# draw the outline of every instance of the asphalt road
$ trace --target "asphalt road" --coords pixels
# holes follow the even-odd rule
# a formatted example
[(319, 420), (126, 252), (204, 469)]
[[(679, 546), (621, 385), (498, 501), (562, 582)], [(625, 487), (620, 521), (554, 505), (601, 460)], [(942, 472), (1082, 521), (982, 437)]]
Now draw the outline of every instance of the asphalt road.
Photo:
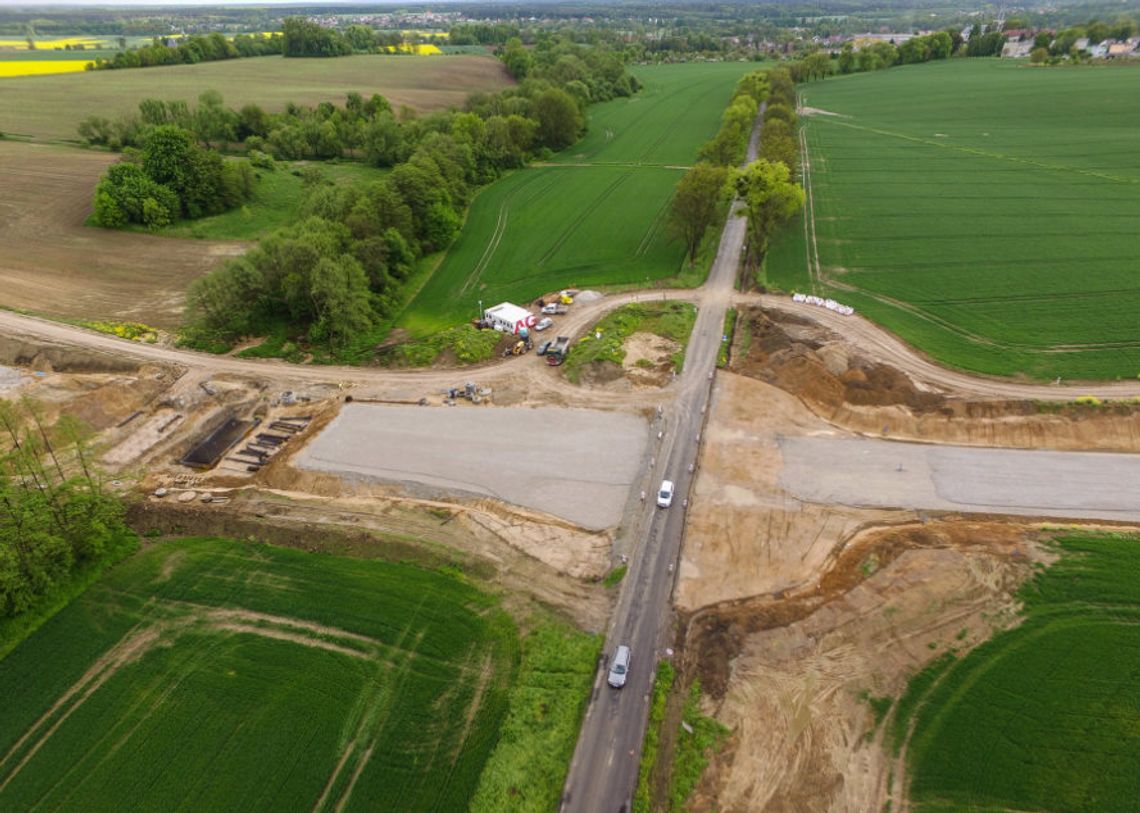
[[(655, 490), (647, 494), (643, 514), (630, 532), (639, 535), (607, 635), (605, 649), (563, 793), (561, 811), (591, 813), (628, 810), (635, 789), (655, 667), (669, 642), (672, 625), (671, 597), (684, 527), (685, 502), (690, 491), (698, 449), (724, 326), (746, 234), (746, 221), (733, 213), (728, 218), (709, 278), (702, 290), (701, 303), (686, 352), (684, 370), (678, 380), (676, 397), (658, 421), (662, 434), (655, 457), (654, 485), (667, 478), (677, 486), (672, 507), (663, 510), (655, 506)], [(606, 683), (609, 661), (617, 645), (631, 647), (631, 663), (625, 687), (616, 691)], [(754, 158), (760, 125), (756, 125), (749, 148), (749, 158)]]

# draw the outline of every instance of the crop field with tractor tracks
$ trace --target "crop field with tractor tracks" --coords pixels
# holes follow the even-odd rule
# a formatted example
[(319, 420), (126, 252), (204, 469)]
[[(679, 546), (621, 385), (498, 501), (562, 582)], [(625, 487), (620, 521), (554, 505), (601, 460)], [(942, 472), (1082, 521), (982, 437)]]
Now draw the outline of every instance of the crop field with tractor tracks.
[(1136, 537), (1112, 535), (1071, 535), (1057, 541), (1061, 558), (1021, 588), (1026, 620), (1018, 627), (1000, 634), (957, 661), (949, 652), (912, 680), (909, 689), (896, 708), (893, 724), (896, 747), (905, 743), (911, 805), (919, 813), (945, 813), (949, 811), (1046, 810), (1114, 813), (1135, 810), (1140, 772), (1140, 739), (1135, 722), (1140, 695), (1134, 678), (1140, 666), (1140, 590), (1137, 585), (1140, 556)]
[(1126, 103), (1140, 80), (1140, 66), (1040, 69), (1012, 60), (961, 59), (832, 78), (800, 87), (803, 167), (810, 191), (805, 215), (787, 226), (767, 257), (766, 283), (785, 290), (813, 290), (850, 304), (945, 364), (989, 374), (1025, 374), (1044, 379), (1132, 378), (1140, 374), (1140, 340), (1135, 329), (1140, 290), (1135, 264), (1140, 251), (1140, 153), (1134, 147), (1140, 110)]
[(153, 544), (112, 570), (0, 662), (0, 808), (11, 810), (117, 810), (129, 799), (134, 810), (454, 810), (467, 807), (499, 734), (520, 653), (516, 627), (494, 599), (455, 576), (382, 561), (349, 559), (219, 539), (186, 539)]
[(429, 333), (476, 314), (480, 299), (486, 306), (504, 300), (526, 302), (550, 290), (620, 283), (642, 283), (675, 275), (683, 263), (684, 245), (666, 232), (667, 212), (673, 189), (703, 143), (716, 134), (721, 114), (738, 79), (756, 66), (750, 62), (641, 66), (633, 71), (645, 87), (633, 97), (591, 106), (588, 135), (581, 141), (548, 162), (517, 171), (482, 190), (473, 202), (461, 233), (440, 265), (401, 317), (401, 324), (415, 334)]

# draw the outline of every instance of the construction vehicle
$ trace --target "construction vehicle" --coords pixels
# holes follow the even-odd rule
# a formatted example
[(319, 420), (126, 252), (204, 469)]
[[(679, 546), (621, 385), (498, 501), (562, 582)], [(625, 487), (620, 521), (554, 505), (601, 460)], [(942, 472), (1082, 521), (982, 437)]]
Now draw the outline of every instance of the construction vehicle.
[(474, 382), (469, 381), (462, 387), (450, 387), (445, 393), (448, 401), (453, 402), (459, 399), (465, 399), (470, 401), (474, 404), (480, 404), (484, 400), (490, 398), (492, 392), (490, 388), (485, 388), (479, 389)]
[(541, 313), (545, 315), (565, 315), (569, 309), (563, 304), (552, 303), (542, 306)]
[(562, 364), (569, 353), (570, 341), (570, 337), (566, 336), (559, 336), (554, 341), (547, 349), (545, 354), (547, 363), (552, 366), (558, 366)]
[(521, 340), (517, 342), (512, 346), (503, 351), (503, 357), (518, 356), (525, 354), (533, 347), (533, 343), (529, 340)]

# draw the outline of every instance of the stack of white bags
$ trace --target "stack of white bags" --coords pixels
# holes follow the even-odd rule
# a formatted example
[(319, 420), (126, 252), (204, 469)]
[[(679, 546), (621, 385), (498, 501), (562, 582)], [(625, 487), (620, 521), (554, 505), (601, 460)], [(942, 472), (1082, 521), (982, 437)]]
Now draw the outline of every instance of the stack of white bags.
[(825, 307), (826, 308), (842, 315), (848, 316), (854, 314), (854, 308), (850, 306), (842, 304), (832, 299), (826, 299), (816, 296), (797, 293), (793, 293), (792, 297), (793, 301)]

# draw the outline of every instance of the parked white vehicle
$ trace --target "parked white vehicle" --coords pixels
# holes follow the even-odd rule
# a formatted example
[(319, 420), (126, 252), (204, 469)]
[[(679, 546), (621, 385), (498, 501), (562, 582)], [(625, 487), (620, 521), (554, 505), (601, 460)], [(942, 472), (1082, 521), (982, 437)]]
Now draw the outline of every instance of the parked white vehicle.
[(535, 331), (542, 331), (552, 326), (554, 321), (548, 317), (539, 320), (535, 326)]

